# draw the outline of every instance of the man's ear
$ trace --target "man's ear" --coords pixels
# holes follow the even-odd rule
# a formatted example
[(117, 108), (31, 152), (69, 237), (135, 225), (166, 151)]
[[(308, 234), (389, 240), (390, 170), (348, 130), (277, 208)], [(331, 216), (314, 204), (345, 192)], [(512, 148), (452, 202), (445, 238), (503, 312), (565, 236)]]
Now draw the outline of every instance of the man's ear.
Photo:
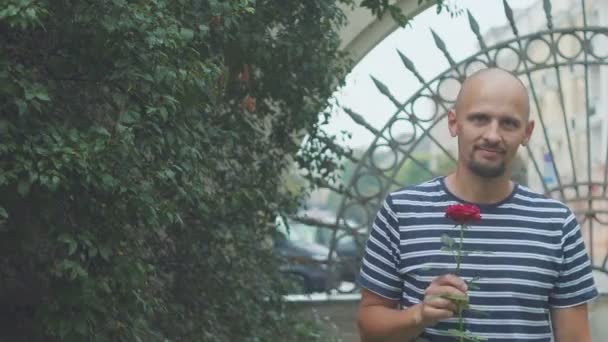
[(452, 137), (456, 137), (458, 134), (458, 127), (456, 117), (456, 113), (454, 109), (450, 109), (452, 110), (449, 110), (447, 115), (448, 121), (448, 127), (450, 134)]
[(532, 120), (528, 122), (525, 129), (525, 133), (524, 138), (521, 144), (522, 146), (526, 146), (528, 144), (534, 129), (535, 124), (536, 123)]

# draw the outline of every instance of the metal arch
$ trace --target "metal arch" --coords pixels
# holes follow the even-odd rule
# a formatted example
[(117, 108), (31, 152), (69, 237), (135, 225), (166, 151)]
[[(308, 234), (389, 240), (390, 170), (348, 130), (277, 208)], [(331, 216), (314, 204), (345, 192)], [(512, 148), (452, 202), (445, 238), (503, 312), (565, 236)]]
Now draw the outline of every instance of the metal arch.
[[(448, 98), (441, 91), (442, 84), (451, 80), (462, 82), (472, 65), (491, 66), (503, 66), (500, 57), (502, 51), (512, 51), (515, 67), (511, 71), (525, 80), (531, 93), (546, 149), (551, 159), (555, 161), (555, 152), (548, 131), (548, 125), (538, 98), (539, 94), (534, 79), (535, 74), (552, 72), (557, 80), (560, 112), (567, 143), (567, 150), (564, 154), (572, 177), (568, 180), (554, 162), (553, 171), (556, 176), (557, 186), (550, 186), (544, 181), (537, 157), (531, 148), (527, 147), (527, 156), (545, 192), (575, 206), (575, 212), (588, 235), (590, 256), (594, 269), (608, 274), (608, 250), (598, 258), (594, 252), (594, 229), (608, 229), (608, 168), (605, 167), (602, 179), (594, 179), (592, 172), (590, 132), (589, 65), (608, 65), (608, 53), (601, 57), (594, 49), (593, 42), (597, 36), (608, 37), (608, 27), (588, 26), (585, 14), (582, 27), (554, 28), (550, 0), (543, 1), (547, 28), (528, 35), (520, 35), (511, 10), (506, 0), (502, 2), (514, 37), (488, 47), (474, 17), (468, 12), (469, 24), (479, 43), (480, 50), (462, 61), (455, 63), (442, 39), (432, 31), (435, 44), (451, 66), (428, 82), (421, 76), (414, 64), (401, 51), (397, 51), (405, 68), (420, 81), (422, 87), (404, 102), (399, 102), (386, 85), (372, 76), (372, 80), (378, 89), (395, 107), (395, 112), (382, 129), (378, 130), (364, 120), (362, 116), (349, 109), (344, 110), (356, 122), (370, 131), (376, 137), (360, 159), (350, 159), (357, 163), (353, 175), (339, 192), (344, 195), (341, 200), (331, 238), (330, 250), (335, 250), (339, 231), (343, 229), (346, 234), (356, 234), (361, 227), (370, 227), (375, 213), (389, 190), (401, 185), (394, 178), (408, 160), (417, 165), (431, 176), (436, 176), (437, 172), (420, 161), (415, 153), (418, 146), (424, 142), (431, 144), (450, 161), (456, 159), (432, 134), (433, 128), (443, 121), (454, 99)], [(585, 114), (587, 171), (585, 175), (576, 165), (568, 114), (560, 71), (567, 67), (583, 66), (585, 83)], [(415, 102), (422, 98), (431, 100), (436, 109), (430, 118), (421, 118), (414, 110)], [(392, 130), (395, 123), (406, 121), (412, 128), (411, 136), (405, 142), (399, 141)], [(379, 167), (374, 159), (379, 150), (389, 148), (394, 153), (395, 161), (388, 167)], [(375, 177), (377, 188), (370, 194), (362, 194), (357, 185), (361, 177)], [(532, 44), (545, 44), (549, 55), (539, 60), (529, 51)], [(574, 54), (568, 54), (561, 45), (566, 36), (573, 39), (581, 45)], [(352, 226), (349, 211), (354, 208), (366, 219)], [(605, 209), (598, 209), (596, 203), (606, 202)], [(604, 150), (606, 161), (608, 165), (608, 150)], [(584, 203), (586, 207), (580, 208), (579, 203)]]

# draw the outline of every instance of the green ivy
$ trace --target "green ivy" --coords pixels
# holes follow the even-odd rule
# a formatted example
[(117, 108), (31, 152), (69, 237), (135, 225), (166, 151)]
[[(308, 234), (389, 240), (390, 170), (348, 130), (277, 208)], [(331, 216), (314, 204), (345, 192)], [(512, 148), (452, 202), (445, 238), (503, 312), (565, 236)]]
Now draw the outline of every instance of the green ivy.
[(338, 52), (339, 42), (336, 29), (346, 22), (338, 2), (319, 1), (209, 0), (141, 1), (7, 0), (0, 11), (0, 149), (0, 341), (216, 341), (323, 340), (295, 317), (282, 299), (284, 287), (277, 273), (278, 265), (267, 244), (274, 214), (294, 208), (298, 199), (281, 191), (280, 173), (290, 165), (289, 157), (300, 149), (293, 133), (318, 129), (318, 113), (328, 106), (328, 98), (349, 67), (346, 58)]
[[(407, 26), (412, 18), (411, 16), (406, 15), (398, 5), (394, 1), (388, 0), (362, 0), (360, 4), (361, 6), (369, 9), (376, 17), (381, 18), (385, 16), (388, 13), (394, 21), (398, 23), (402, 27)], [(456, 3), (450, 3), (449, 0), (417, 0), (418, 6), (427, 7), (436, 4), (436, 13), (439, 14), (444, 10), (449, 13), (453, 17), (462, 14), (462, 9), (458, 7)]]

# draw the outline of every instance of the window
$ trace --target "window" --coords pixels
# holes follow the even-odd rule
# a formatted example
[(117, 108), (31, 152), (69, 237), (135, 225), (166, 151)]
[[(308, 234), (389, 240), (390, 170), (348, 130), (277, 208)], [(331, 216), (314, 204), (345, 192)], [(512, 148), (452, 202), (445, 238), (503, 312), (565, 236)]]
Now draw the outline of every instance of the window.
[(595, 142), (604, 142), (604, 135), (602, 129), (602, 123), (599, 119), (591, 124), (590, 131), (590, 142), (592, 142), (589, 147), (591, 150), (591, 162), (592, 166), (596, 166), (600, 165), (604, 163), (604, 157), (605, 147), (600, 143), (592, 143)]
[(602, 93), (601, 84), (601, 70), (599, 65), (589, 65), (588, 69), (589, 77), (588, 89), (589, 97), (589, 107), (590, 111), (589, 114), (590, 116), (594, 115), (599, 111), (600, 95)]

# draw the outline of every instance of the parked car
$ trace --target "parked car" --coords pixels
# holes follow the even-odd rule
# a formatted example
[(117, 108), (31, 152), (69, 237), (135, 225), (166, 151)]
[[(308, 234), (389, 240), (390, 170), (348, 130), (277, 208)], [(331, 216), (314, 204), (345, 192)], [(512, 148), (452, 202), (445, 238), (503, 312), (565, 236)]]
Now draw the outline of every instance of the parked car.
[(294, 227), (287, 228), (283, 222), (279, 222), (273, 238), (273, 249), (276, 254), (285, 260), (279, 270), (294, 283), (297, 287), (293, 292), (311, 293), (318, 292), (324, 292), (338, 287), (339, 283), (339, 271), (337, 271), (340, 262), (336, 252), (332, 256), (333, 260), (330, 267), (329, 259), (329, 248), (313, 241), (310, 235), (308, 237), (306, 232)]
[(365, 244), (367, 237), (367, 229), (361, 229), (353, 230), (352, 234), (344, 232), (336, 236), (336, 252), (342, 262), (342, 280), (354, 283), (359, 272)]
[[(343, 292), (350, 292), (356, 289), (356, 278), (358, 274), (362, 257), (363, 250), (367, 237), (367, 229), (363, 227), (352, 230), (339, 230), (336, 236), (335, 257), (332, 259), (336, 265), (334, 270), (339, 283), (349, 283), (344, 286), (338, 286), (338, 290), (343, 289)], [(290, 232), (296, 236), (298, 240), (317, 245), (323, 246), (327, 250), (322, 254), (327, 255), (329, 251), (331, 243), (333, 231), (325, 227), (307, 224), (289, 220)], [(330, 224), (335, 222), (335, 218), (328, 216), (323, 220)], [(349, 222), (350, 226), (354, 226), (354, 222)]]
[[(340, 261), (340, 280), (341, 284), (338, 289), (341, 292), (349, 293), (357, 290), (357, 276), (360, 270), (363, 252), (368, 233), (366, 229), (362, 227), (361, 228), (350, 230), (339, 230), (336, 236), (336, 244), (335, 249)], [(326, 229), (318, 228), (317, 231), (316, 241), (328, 247), (331, 245), (332, 235), (333, 231)]]

